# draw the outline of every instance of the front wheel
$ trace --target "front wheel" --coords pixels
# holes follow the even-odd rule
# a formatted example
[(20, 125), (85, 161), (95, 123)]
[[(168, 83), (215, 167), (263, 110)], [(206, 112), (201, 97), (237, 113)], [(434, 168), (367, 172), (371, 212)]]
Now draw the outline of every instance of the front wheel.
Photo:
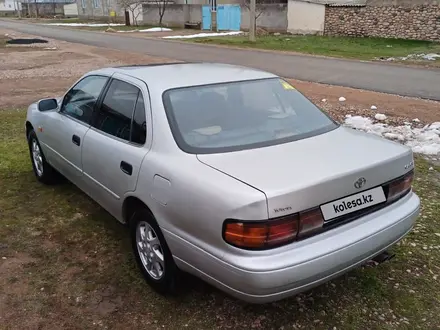
[(37, 137), (35, 131), (31, 130), (28, 136), (28, 142), (31, 160), (34, 173), (38, 180), (43, 183), (48, 184), (53, 184), (59, 181), (59, 175), (55, 170), (46, 160)]
[(146, 208), (141, 208), (134, 213), (130, 223), (130, 233), (132, 246), (136, 261), (143, 275), (147, 282), (153, 289), (162, 294), (171, 293), (175, 292), (175, 287), (178, 271), (164, 237), (159, 227), (152, 214)]

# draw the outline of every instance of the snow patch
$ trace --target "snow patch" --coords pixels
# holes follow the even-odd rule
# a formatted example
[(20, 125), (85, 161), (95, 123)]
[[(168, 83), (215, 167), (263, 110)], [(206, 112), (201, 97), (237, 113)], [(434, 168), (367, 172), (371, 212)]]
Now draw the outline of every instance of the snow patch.
[(325, 99), (320, 100), (325, 103), (327, 100)]
[(382, 121), (387, 119), (387, 116), (383, 114), (378, 113), (375, 115), (375, 119), (381, 121)]
[(173, 30), (168, 28), (153, 27), (153, 28), (144, 29), (126, 30), (118, 30), (115, 32), (122, 33), (142, 32), (140, 33), (148, 32), (168, 32)]
[(44, 23), (43, 25), (62, 26), (81, 27), (95, 27), (114, 26), (121, 26), (125, 24), (111, 23)]
[(139, 32), (159, 32), (172, 31), (172, 29), (160, 27), (155, 27), (151, 28), (139, 30)]
[(233, 32), (229, 32), (209, 33), (201, 33), (189, 35), (188, 35), (166, 36), (161, 38), (174, 39), (181, 39), (200, 38), (206, 37), (225, 36), (238, 35), (244, 33), (241, 31), (231, 31)]
[(440, 60), (440, 54), (432, 53), (425, 54), (423, 53), (421, 54), (410, 54), (406, 56), (402, 57), (393, 57), (385, 58), (381, 57), (376, 59), (384, 61), (406, 61), (410, 60), (417, 61), (431, 61)]
[(425, 60), (434, 61), (438, 59), (440, 59), (440, 54), (431, 53), (429, 54), (424, 55), (421, 57)]
[(341, 102), (347, 101), (346, 100), (346, 98), (342, 96), (339, 98), (340, 103)]
[(377, 106), (373, 105), (371, 106), (371, 110), (377, 110)]
[(430, 126), (429, 124), (429, 128), (434, 130), (434, 129), (436, 130), (440, 130), (440, 122), (436, 122), (432, 123)]
[(413, 152), (428, 155), (436, 155), (440, 154), (440, 122), (435, 122), (422, 128), (413, 128), (409, 125), (397, 126), (393, 126), (382, 123), (373, 123), (373, 120), (369, 118), (360, 116), (346, 116), (345, 123), (346, 126), (350, 127), (383, 137), (392, 140), (398, 141), (412, 148)]

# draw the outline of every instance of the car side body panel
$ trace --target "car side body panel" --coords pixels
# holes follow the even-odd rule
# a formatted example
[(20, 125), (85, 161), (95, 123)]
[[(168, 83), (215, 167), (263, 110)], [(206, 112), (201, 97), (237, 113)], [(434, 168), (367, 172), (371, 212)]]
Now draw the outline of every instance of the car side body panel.
[[(46, 114), (46, 118), (45, 119), (47, 124), (43, 126), (43, 131), (41, 135), (43, 138), (42, 142), (50, 151), (52, 164), (62, 174), (71, 181), (76, 183), (82, 181), (82, 144), (86, 134), (89, 129), (89, 125), (84, 124), (58, 112), (51, 112)], [(73, 135), (80, 139), (80, 145), (73, 144)], [(82, 190), (84, 187), (81, 183)]]
[[(223, 222), (228, 218), (237, 218), (263, 220), (268, 218), (266, 197), (263, 192), (203, 164), (197, 159), (196, 155), (187, 154), (180, 150), (173, 139), (162, 103), (160, 94), (151, 93), (153, 140), (151, 150), (144, 159), (139, 175), (136, 191), (125, 195), (137, 197), (149, 207), (157, 220), (165, 235), (169, 232), (189, 241), (205, 250), (210, 251), (220, 258), (226, 245), (221, 235)], [(171, 241), (170, 246), (172, 254), (178, 256), (191, 257), (191, 252), (180, 250), (180, 246), (174, 246)], [(165, 181), (169, 181), (168, 185), (157, 183)], [(167, 203), (162, 203), (165, 197)], [(161, 177), (159, 181), (154, 178)]]
[[(119, 220), (123, 221), (122, 209), (125, 195), (136, 190), (139, 172), (145, 156), (150, 150), (152, 139), (151, 110), (147, 86), (140, 80), (121, 74), (114, 74), (111, 78), (127, 82), (135, 86), (140, 89), (144, 100), (147, 126), (147, 136), (145, 145), (135, 145), (99, 130), (93, 127), (90, 128), (85, 137), (82, 152), (84, 179), (87, 183), (88, 194)], [(131, 169), (130, 173), (124, 172), (124, 164)]]

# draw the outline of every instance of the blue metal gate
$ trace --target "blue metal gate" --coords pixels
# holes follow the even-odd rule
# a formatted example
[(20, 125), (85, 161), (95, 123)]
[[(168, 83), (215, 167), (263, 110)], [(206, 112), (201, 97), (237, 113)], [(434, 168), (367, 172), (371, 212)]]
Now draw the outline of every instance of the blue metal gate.
[(240, 5), (217, 5), (217, 30), (224, 30), (239, 31), (241, 24), (241, 12)]
[(206, 5), (202, 6), (202, 30), (211, 30), (211, 6), (209, 5)]

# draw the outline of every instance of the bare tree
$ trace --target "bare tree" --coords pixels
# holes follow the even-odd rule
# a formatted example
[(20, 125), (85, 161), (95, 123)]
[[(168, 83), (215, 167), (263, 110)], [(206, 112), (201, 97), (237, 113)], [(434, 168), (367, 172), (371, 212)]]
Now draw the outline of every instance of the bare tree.
[[(263, 14), (267, 7), (264, 5), (275, 4), (287, 4), (287, 0), (256, 0), (255, 22), (255, 24), (256, 28), (258, 26), (257, 21), (259, 17)], [(250, 0), (240, 0), (240, 5), (248, 9), (249, 13), (250, 11)]]
[(37, 0), (35, 0), (34, 3), (35, 4), (35, 8), (36, 18), (38, 18), (39, 17), (39, 13)]
[(117, 1), (119, 5), (124, 11), (124, 12), (129, 11), (133, 20), (133, 25), (137, 26), (138, 24), (138, 18), (142, 10), (143, 5), (142, 7), (143, 2), (140, 0), (117, 0)]
[[(256, 0), (255, 22), (255, 26), (257, 26), (257, 21), (259, 17), (263, 14), (265, 7), (264, 9), (263, 3), (268, 3), (267, 0), (266, 1), (262, 0)], [(240, 3), (243, 6), (248, 9), (249, 13), (251, 11), (250, 4), (250, 0), (241, 0)]]
[(132, 19), (133, 19), (133, 23), (136, 27), (138, 24), (138, 19), (139, 15), (143, 12), (143, 7), (142, 2), (138, 2), (140, 1), (133, 3), (132, 5), (128, 7), (128, 9), (131, 13)]
[(162, 25), (163, 17), (167, 8), (168, 2), (168, 0), (154, 0), (153, 2), (155, 3), (158, 9), (159, 15), (159, 26), (162, 27)]

